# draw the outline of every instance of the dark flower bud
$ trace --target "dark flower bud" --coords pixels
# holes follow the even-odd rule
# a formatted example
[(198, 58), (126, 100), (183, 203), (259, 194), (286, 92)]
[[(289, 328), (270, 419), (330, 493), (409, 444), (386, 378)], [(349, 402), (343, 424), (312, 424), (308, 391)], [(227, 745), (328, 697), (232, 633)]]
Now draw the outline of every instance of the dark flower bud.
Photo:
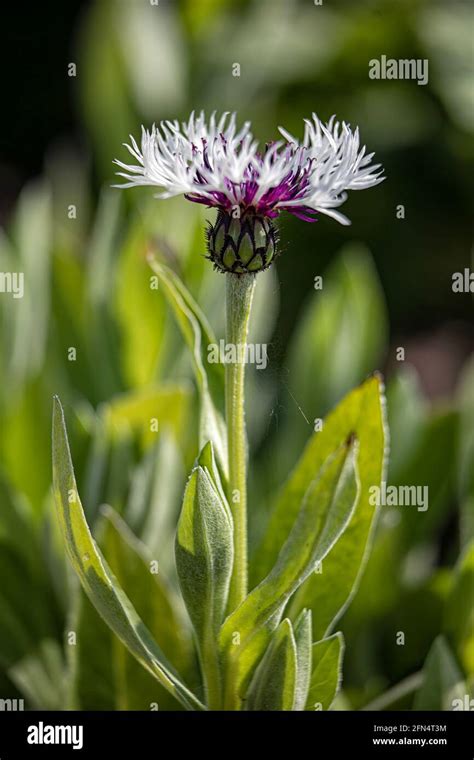
[(269, 218), (246, 212), (241, 218), (237, 218), (219, 209), (215, 225), (209, 224), (207, 235), (208, 257), (219, 271), (238, 274), (256, 273), (269, 267), (275, 257), (278, 239), (276, 228)]

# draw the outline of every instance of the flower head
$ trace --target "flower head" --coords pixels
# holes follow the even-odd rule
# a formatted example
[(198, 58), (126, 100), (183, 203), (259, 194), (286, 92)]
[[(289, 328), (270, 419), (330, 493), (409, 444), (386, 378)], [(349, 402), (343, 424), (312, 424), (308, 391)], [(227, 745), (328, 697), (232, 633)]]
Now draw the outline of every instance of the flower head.
[[(197, 117), (193, 112), (187, 123), (164, 121), (159, 127), (153, 126), (150, 132), (142, 128), (141, 151), (132, 135), (127, 149), (138, 163), (130, 165), (117, 160), (116, 164), (122, 169), (118, 174), (127, 181), (119, 187), (149, 185), (161, 188), (158, 198), (168, 198), (182, 193), (188, 200), (218, 208), (218, 224), (210, 230), (208, 237), (210, 257), (219, 269), (236, 272), (259, 271), (269, 265), (275, 253), (276, 237), (271, 221), (286, 211), (305, 221), (314, 221), (318, 212), (331, 216), (343, 224), (351, 222), (336, 209), (347, 199), (347, 190), (361, 190), (375, 185), (384, 180), (380, 165), (371, 165), (373, 154), (366, 154), (365, 146), (361, 148), (358, 129), (353, 132), (348, 124), (336, 121), (334, 115), (325, 126), (314, 113), (312, 120), (306, 120), (304, 137), (301, 143), (281, 127), (282, 140), (267, 144), (262, 152), (250, 132), (250, 122), (237, 131), (235, 115), (223, 114), (219, 120), (212, 114), (208, 123), (202, 111)], [(242, 243), (246, 246), (245, 255), (240, 256)]]

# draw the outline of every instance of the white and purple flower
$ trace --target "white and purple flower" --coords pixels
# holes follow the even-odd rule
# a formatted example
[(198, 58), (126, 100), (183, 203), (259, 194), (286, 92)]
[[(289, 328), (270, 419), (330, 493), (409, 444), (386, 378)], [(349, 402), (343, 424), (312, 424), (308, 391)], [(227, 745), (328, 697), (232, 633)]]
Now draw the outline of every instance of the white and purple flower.
[(207, 123), (202, 111), (198, 117), (193, 113), (187, 123), (164, 121), (159, 127), (153, 126), (150, 132), (142, 128), (141, 151), (133, 137), (127, 148), (138, 164), (129, 165), (118, 160), (114, 161), (123, 171), (117, 173), (128, 181), (118, 187), (149, 185), (161, 188), (158, 198), (167, 198), (182, 194), (189, 200), (219, 209), (217, 223), (209, 229), (208, 240), (210, 257), (219, 269), (237, 273), (261, 271), (272, 262), (276, 248), (276, 232), (271, 221), (286, 211), (305, 221), (314, 221), (318, 212), (332, 217), (344, 225), (350, 221), (336, 209), (345, 202), (348, 190), (366, 189), (383, 181), (381, 166), (370, 164), (374, 154), (366, 154), (365, 146), (361, 148), (358, 129), (353, 132), (348, 124), (336, 121), (334, 115), (325, 126), (314, 113), (312, 120), (305, 120), (305, 131), (302, 143), (281, 127), (282, 140), (267, 144), (263, 153), (250, 132), (249, 121), (237, 132), (235, 114), (224, 114), (218, 121), (214, 112)]

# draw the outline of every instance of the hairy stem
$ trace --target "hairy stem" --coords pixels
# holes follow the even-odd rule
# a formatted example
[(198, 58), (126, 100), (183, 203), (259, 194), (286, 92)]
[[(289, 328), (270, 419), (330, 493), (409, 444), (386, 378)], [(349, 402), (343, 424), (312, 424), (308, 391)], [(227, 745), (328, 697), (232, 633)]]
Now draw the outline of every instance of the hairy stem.
[(234, 565), (229, 594), (229, 612), (236, 608), (247, 595), (248, 574), (247, 559), (247, 448), (244, 401), (245, 364), (248, 327), (256, 276), (248, 274), (238, 275), (226, 273), (226, 344), (235, 346), (236, 362), (226, 363), (226, 414), (229, 472), (228, 496), (234, 522)]

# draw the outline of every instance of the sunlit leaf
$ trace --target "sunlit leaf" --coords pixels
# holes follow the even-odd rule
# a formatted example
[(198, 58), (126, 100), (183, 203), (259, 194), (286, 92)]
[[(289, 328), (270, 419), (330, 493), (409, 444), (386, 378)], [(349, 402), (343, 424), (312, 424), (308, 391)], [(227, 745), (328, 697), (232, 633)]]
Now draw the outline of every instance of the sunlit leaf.
[[(127, 384), (133, 387), (142, 387), (153, 383), (156, 379), (163, 353), (166, 307), (163, 299), (159, 296), (155, 277), (148, 266), (145, 255), (147, 249), (148, 237), (142, 220), (140, 216), (131, 226), (122, 246), (117, 252), (119, 256), (116, 268), (115, 312), (120, 326), (121, 336), (121, 361)], [(119, 190), (113, 191), (120, 197)]]
[(297, 680), (297, 650), (291, 622), (285, 618), (275, 632), (249, 688), (246, 706), (247, 710), (268, 711), (292, 711), (294, 706)]
[(89, 531), (78, 495), (68, 444), (62, 409), (57, 397), (54, 402), (53, 425), (53, 480), (58, 516), (69, 557), (84, 589), (97, 610), (127, 648), (158, 681), (188, 709), (202, 709), (202, 705), (181, 681), (133, 607), (110, 570)]
[(190, 404), (192, 397), (192, 388), (184, 382), (179, 383), (165, 383), (118, 395), (102, 407), (105, 423), (110, 434), (120, 436), (121, 430), (132, 431), (140, 433), (145, 446), (156, 440), (158, 430), (162, 426), (170, 429), (178, 439), (190, 414)]
[(43, 365), (47, 342), (50, 307), (50, 279), (52, 234), (51, 223), (51, 198), (50, 189), (45, 183), (35, 182), (26, 186), (21, 195), (16, 211), (13, 229), (13, 248), (15, 255), (12, 270), (23, 274), (23, 293), (21, 298), (9, 298), (10, 314), (8, 336), (11, 342), (9, 346), (9, 374), (14, 384), (12, 390), (17, 391), (19, 384), (39, 371)]
[(372, 377), (342, 400), (338, 406), (326, 417), (322, 430), (314, 433), (279, 497), (260, 548), (256, 553), (255, 578), (261, 577), (273, 564), (290, 531), (305, 493), (325, 460), (338, 445), (352, 433), (356, 435), (359, 445), (357, 466), (360, 483), (360, 495), (356, 509), (344, 534), (322, 564), (322, 572), (313, 574), (297, 593), (292, 604), (291, 612), (294, 617), (304, 608), (313, 609), (313, 638), (321, 638), (347, 604), (353, 593), (366, 557), (368, 542), (372, 531), (376, 509), (370, 502), (370, 489), (380, 484), (383, 478), (385, 455), (385, 438), (382, 384), (379, 377)]
[(341, 669), (344, 644), (342, 634), (338, 633), (330, 637), (314, 643), (312, 647), (312, 665), (311, 678), (308, 696), (305, 710), (328, 710), (336, 696), (342, 677)]

